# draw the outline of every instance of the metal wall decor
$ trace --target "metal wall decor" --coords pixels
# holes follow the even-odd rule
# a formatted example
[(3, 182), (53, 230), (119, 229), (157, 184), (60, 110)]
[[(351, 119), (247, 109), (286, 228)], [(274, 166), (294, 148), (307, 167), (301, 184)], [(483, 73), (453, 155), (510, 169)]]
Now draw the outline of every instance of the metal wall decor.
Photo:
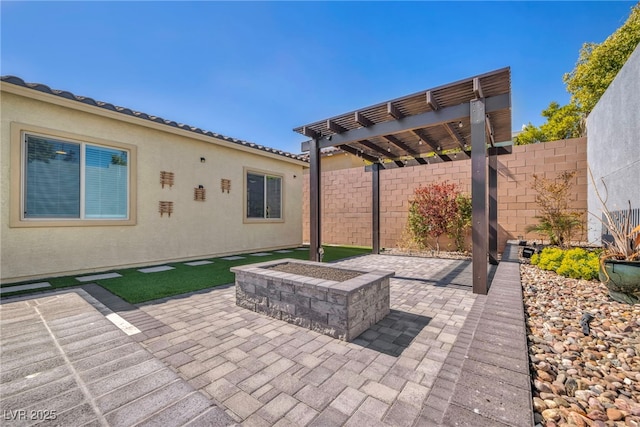
[(170, 217), (173, 212), (173, 202), (169, 201), (160, 201), (159, 204), (159, 211), (161, 215), (161, 217), (166, 213)]
[(194, 188), (194, 200), (197, 201), (205, 201), (206, 197), (206, 191), (202, 185), (198, 186), (200, 187)]
[(221, 179), (221, 189), (224, 194), (225, 190), (227, 193), (230, 193), (231, 184), (231, 180), (229, 179)]
[(174, 184), (174, 174), (173, 172), (161, 171), (160, 174), (160, 182), (162, 186), (163, 189), (165, 185), (167, 185), (171, 188)]

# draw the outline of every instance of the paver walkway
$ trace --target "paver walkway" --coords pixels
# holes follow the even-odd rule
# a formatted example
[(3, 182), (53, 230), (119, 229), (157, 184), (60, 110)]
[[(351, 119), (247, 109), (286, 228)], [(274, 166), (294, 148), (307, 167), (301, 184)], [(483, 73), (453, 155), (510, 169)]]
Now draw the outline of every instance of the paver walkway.
[(175, 330), (143, 341), (153, 354), (172, 366), (193, 385), (226, 410), (229, 415), (245, 425), (331, 425), (374, 426), (378, 425), (409, 426), (417, 421), (430, 390), (476, 298), (470, 291), (471, 263), (464, 261), (373, 255), (338, 262), (342, 266), (394, 270), (397, 276), (391, 280), (391, 314), (350, 344), (236, 307), (233, 285), (142, 305), (140, 309)]

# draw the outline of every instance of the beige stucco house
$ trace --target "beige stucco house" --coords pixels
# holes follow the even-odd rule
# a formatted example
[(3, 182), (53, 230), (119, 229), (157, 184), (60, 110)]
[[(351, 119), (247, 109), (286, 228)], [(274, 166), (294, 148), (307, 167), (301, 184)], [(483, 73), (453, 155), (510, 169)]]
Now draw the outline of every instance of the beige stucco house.
[(17, 77), (1, 77), (1, 241), (0, 278), (3, 283), (145, 265), (291, 247), (302, 243), (302, 176), (307, 163), (298, 156), (129, 110), (37, 84), (27, 84)]

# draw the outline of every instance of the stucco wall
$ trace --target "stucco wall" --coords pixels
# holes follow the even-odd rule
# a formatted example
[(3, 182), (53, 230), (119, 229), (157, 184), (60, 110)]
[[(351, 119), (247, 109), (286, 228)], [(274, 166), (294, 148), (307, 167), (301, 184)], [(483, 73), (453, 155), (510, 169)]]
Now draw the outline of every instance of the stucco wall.
[[(576, 170), (572, 208), (586, 212), (587, 173), (586, 168), (586, 138), (566, 140), (514, 147), (513, 154), (498, 156), (498, 202), (499, 250), (503, 249), (506, 241), (521, 235), (528, 239), (540, 239), (539, 235), (525, 232), (527, 225), (536, 223), (537, 208), (535, 193), (531, 188), (532, 173), (552, 180), (565, 170)], [(322, 243), (341, 244), (371, 246), (371, 175), (362, 167), (322, 172)], [(410, 197), (418, 186), (446, 180), (457, 183), (462, 191), (470, 195), (471, 173), (471, 160), (463, 160), (425, 166), (402, 168), (381, 171), (380, 180), (381, 223), (380, 227), (381, 247), (389, 248), (398, 247), (406, 223)], [(307, 174), (304, 181), (303, 240), (309, 241), (309, 211), (308, 194), (309, 182)]]
[[(628, 210), (630, 200), (632, 209), (640, 209), (640, 44), (625, 64), (596, 105), (587, 120), (588, 142), (587, 155), (589, 167), (593, 175), (595, 184), (602, 196), (607, 198), (607, 206), (610, 211)], [(601, 217), (601, 204), (596, 196), (594, 184), (590, 182), (588, 193), (588, 208), (591, 213), (589, 220), (589, 240), (599, 244), (603, 226), (597, 218)]]
[[(103, 270), (115, 267), (142, 265), (181, 259), (194, 259), (219, 255), (295, 246), (302, 242), (302, 218), (301, 214), (303, 167), (299, 162), (251, 153), (199, 140), (184, 131), (173, 133), (104, 117), (88, 112), (31, 99), (3, 91), (1, 102), (1, 156), (2, 160), (1, 179), (2, 202), (1, 223), (1, 275), (3, 282), (42, 277)], [(129, 226), (104, 226), (12, 228), (9, 224), (10, 198), (10, 176), (10, 122), (20, 122), (75, 134), (80, 137), (84, 135), (137, 146), (137, 223)], [(244, 167), (283, 175), (283, 199), (284, 221), (271, 223), (243, 223), (244, 189)], [(160, 171), (175, 172), (175, 184), (172, 188), (160, 186)], [(173, 215), (161, 217), (158, 211), (158, 201), (174, 201)], [(206, 202), (194, 201), (194, 188), (203, 185), (206, 190)], [(221, 193), (221, 178), (231, 179), (231, 193)], [(207, 159), (201, 164), (200, 157)]]

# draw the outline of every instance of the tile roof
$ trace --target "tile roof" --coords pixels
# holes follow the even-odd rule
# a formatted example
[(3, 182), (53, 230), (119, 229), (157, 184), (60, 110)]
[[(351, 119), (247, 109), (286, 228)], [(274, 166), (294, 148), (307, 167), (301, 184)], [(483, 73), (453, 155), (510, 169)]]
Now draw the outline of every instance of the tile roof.
[(34, 90), (79, 102), (89, 105), (154, 122), (177, 128), (198, 134), (207, 136), (255, 149), (293, 159), (303, 161), (309, 161), (303, 155), (295, 154), (234, 138), (173, 121), (164, 119), (160, 117), (147, 114), (142, 112), (134, 111), (128, 108), (117, 106), (110, 103), (95, 100), (89, 97), (79, 96), (67, 91), (52, 89), (46, 85), (38, 83), (28, 83), (19, 77), (7, 75), (0, 77), (1, 81)]

